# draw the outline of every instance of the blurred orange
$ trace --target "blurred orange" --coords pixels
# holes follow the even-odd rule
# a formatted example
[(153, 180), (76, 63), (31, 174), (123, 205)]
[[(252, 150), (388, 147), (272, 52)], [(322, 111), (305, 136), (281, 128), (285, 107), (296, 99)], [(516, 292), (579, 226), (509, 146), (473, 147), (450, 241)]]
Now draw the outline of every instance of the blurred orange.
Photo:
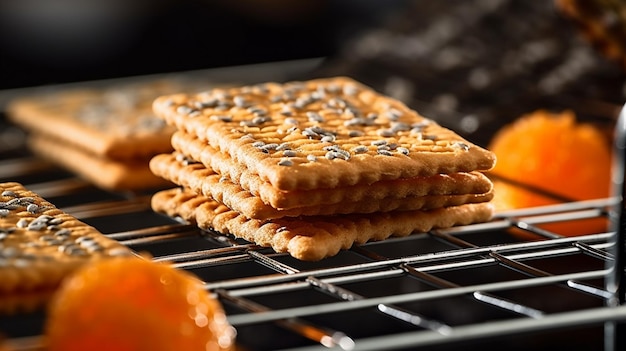
[[(497, 155), (497, 164), (490, 173), (494, 179), (495, 197), (493, 201), (497, 210), (503, 210), (555, 204), (568, 201), (595, 199), (609, 197), (610, 191), (611, 154), (610, 144), (605, 135), (598, 128), (591, 124), (577, 122), (574, 113), (570, 111), (556, 113), (540, 110), (524, 116), (500, 130), (491, 141), (489, 149)], [(565, 235), (578, 235), (604, 231), (607, 227), (607, 219), (594, 219), (566, 223), (545, 225), (544, 228)], [(541, 189), (544, 193), (528, 190), (532, 188)]]
[(45, 335), (49, 351), (96, 350), (135, 351), (140, 350), (232, 350), (234, 331), (228, 324), (221, 306), (203, 287), (202, 283), (189, 273), (175, 269), (169, 265), (128, 257), (102, 260), (84, 267), (66, 280), (52, 301), (46, 323)]

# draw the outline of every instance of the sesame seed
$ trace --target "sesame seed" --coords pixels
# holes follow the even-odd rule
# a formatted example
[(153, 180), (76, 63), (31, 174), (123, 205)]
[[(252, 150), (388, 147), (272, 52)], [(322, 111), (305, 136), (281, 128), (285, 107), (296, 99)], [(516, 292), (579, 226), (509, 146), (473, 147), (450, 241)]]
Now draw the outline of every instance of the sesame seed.
[(63, 223), (63, 219), (61, 218), (52, 218), (48, 223), (52, 225), (58, 225), (62, 223)]
[(65, 228), (59, 230), (54, 233), (55, 236), (60, 237), (66, 238), (70, 236), (71, 235), (71, 231), (69, 229)]
[(185, 105), (181, 105), (176, 109), (177, 113), (183, 114), (184, 115), (188, 115), (197, 110)]
[(1, 193), (2, 196), (11, 197), (17, 197), (17, 194), (12, 191), (8, 190), (6, 190)]
[(278, 165), (283, 166), (292, 166), (293, 164), (293, 162), (289, 159), (281, 159), (278, 163)]
[(270, 143), (262, 146), (261, 149), (264, 150), (268, 151), (275, 150), (278, 148), (279, 144), (275, 143)]
[(368, 147), (363, 145), (360, 145), (356, 147), (352, 150), (356, 153), (366, 153), (368, 151)]
[(386, 156), (392, 156), (392, 153), (390, 151), (386, 150), (378, 150), (378, 154)]
[(264, 109), (259, 107), (254, 106), (249, 108), (248, 107), (248, 112), (252, 113), (256, 115), (263, 116), (267, 115), (267, 110)]
[(409, 124), (400, 122), (395, 122), (391, 123), (392, 128), (391, 129), (391, 130), (394, 134), (395, 133), (402, 131), (407, 131), (411, 130), (411, 126)]
[(193, 105), (197, 108), (200, 109), (207, 108), (211, 108), (217, 106), (218, 102), (219, 101), (215, 98), (211, 97), (206, 100), (196, 101), (197, 102)]
[(307, 160), (311, 162), (313, 162), (317, 161), (317, 157), (315, 155), (311, 154), (310, 154), (308, 155), (307, 156)]
[(291, 150), (291, 146), (288, 143), (284, 142), (286, 143), (281, 143), (276, 149), (277, 151), (290, 150)]
[(465, 151), (468, 151), (470, 148), (470, 146), (462, 142), (455, 142), (453, 145), (453, 147), (459, 148)]
[(380, 140), (376, 140), (371, 142), (371, 145), (375, 146), (386, 145), (388, 142), (386, 140), (382, 140), (382, 139)]
[(408, 155), (410, 151), (409, 150), (408, 148), (403, 147), (399, 147), (396, 149), (398, 153), (405, 155)]
[(252, 121), (255, 125), (259, 125), (264, 123), (268, 121), (268, 119), (266, 117), (258, 116), (254, 118), (253, 117)]
[(358, 92), (358, 88), (354, 85), (350, 84), (351, 85), (345, 85), (343, 88), (343, 92), (345, 95), (354, 96)]
[(214, 121), (228, 122), (232, 122), (233, 119), (232, 116), (226, 115), (213, 115), (209, 117), (211, 118), (210, 119)]
[(39, 210), (39, 206), (35, 204), (29, 204), (26, 209), (27, 209), (27, 211), (34, 214), (35, 213)]
[(397, 109), (391, 108), (386, 113), (387, 118), (390, 120), (395, 121), (402, 117), (403, 113)]
[(17, 227), (20, 228), (26, 228), (28, 226), (29, 222), (29, 220), (25, 218), (21, 218), (16, 224)]
[(298, 125), (299, 122), (294, 118), (286, 118), (284, 121), (285, 124), (294, 125)]
[(253, 147), (258, 148), (262, 147), (266, 144), (262, 141), (255, 141), (252, 145)]
[(293, 115), (293, 111), (292, 111), (290, 106), (288, 105), (284, 105), (280, 112), (280, 114), (281, 114), (285, 116), (291, 116)]
[(238, 96), (240, 95), (233, 97), (233, 103), (238, 107), (243, 108), (248, 106), (248, 103), (243, 96)]
[(348, 136), (351, 137), (356, 137), (363, 136), (364, 134), (364, 132), (357, 130), (351, 130), (348, 132)]
[(306, 136), (310, 138), (314, 138), (319, 137), (319, 134), (314, 131), (310, 128), (306, 128), (306, 129), (302, 131), (302, 135)]
[(312, 122), (320, 122), (320, 123), (325, 121), (324, 119), (319, 113), (311, 111), (307, 111), (306, 114), (307, 118)]
[(377, 130), (377, 135), (384, 137), (391, 137), (395, 134), (392, 130), (388, 129), (381, 129)]
[(297, 154), (297, 152), (293, 150), (284, 150), (283, 153), (284, 156), (287, 157), (295, 157)]
[(334, 142), (336, 139), (337, 138), (333, 135), (326, 135), (321, 138), (322, 143), (323, 142)]
[(8, 216), (10, 212), (8, 209), (0, 209), (0, 218), (3, 218)]

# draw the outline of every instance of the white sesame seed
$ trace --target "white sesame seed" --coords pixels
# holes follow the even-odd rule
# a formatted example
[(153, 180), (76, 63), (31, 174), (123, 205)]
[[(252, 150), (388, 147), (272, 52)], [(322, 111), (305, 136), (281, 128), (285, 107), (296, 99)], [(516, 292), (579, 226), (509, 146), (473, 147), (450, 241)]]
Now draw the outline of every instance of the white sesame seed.
[(289, 159), (281, 159), (278, 163), (278, 165), (283, 166), (292, 166), (293, 164), (293, 162)]

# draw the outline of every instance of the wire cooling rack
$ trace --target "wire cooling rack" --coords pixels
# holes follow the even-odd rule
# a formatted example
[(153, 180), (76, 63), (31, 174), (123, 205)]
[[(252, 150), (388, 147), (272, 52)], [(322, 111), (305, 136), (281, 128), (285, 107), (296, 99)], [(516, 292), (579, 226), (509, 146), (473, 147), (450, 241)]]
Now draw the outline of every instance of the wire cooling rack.
[[(149, 206), (150, 194), (111, 193), (98, 189), (68, 173), (33, 156), (17, 142), (14, 148), (0, 155), (0, 181), (19, 181), (64, 210), (135, 250), (150, 253), (155, 261), (168, 261), (199, 276), (221, 302), (238, 333), (238, 344), (242, 350), (324, 350), (328, 349), (361, 350), (455, 350), (468, 348), (522, 350), (568, 349), (573, 350), (619, 350), (622, 342), (615, 330), (621, 330), (626, 317), (626, 310), (613, 288), (621, 285), (621, 271), (613, 268), (622, 258), (616, 255), (615, 235), (608, 224), (614, 219), (619, 197), (501, 212), (490, 222), (433, 231), (356, 246), (331, 258), (316, 262), (303, 262), (244, 241), (199, 229), (190, 224), (154, 213)], [(16, 350), (38, 350), (44, 347), (41, 335), (46, 313), (40, 311), (0, 319), (0, 329)], [(597, 228), (575, 237), (568, 236), (570, 229)]]

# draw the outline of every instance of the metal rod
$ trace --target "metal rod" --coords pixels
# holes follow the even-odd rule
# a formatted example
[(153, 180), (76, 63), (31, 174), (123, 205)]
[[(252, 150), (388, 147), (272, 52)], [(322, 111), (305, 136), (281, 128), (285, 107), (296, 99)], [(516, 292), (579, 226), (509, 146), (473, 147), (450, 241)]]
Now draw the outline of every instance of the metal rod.
[[(620, 200), (618, 204), (614, 206), (611, 215), (611, 228), (614, 232), (612, 249), (613, 248), (614, 261), (608, 261), (608, 268), (612, 269), (607, 280), (607, 291), (611, 292), (613, 296), (606, 301), (609, 306), (616, 307), (620, 305), (624, 305), (626, 297), (625, 292), (625, 271), (624, 260), (626, 253), (626, 243), (625, 239), (626, 231), (626, 217), (625, 213), (626, 185), (624, 177), (626, 164), (626, 105), (624, 105), (619, 115), (615, 128), (611, 180), (612, 178), (612, 191), (615, 196), (619, 196)], [(616, 322), (609, 322), (605, 324), (605, 350), (608, 351), (626, 350), (626, 324), (615, 321)]]

